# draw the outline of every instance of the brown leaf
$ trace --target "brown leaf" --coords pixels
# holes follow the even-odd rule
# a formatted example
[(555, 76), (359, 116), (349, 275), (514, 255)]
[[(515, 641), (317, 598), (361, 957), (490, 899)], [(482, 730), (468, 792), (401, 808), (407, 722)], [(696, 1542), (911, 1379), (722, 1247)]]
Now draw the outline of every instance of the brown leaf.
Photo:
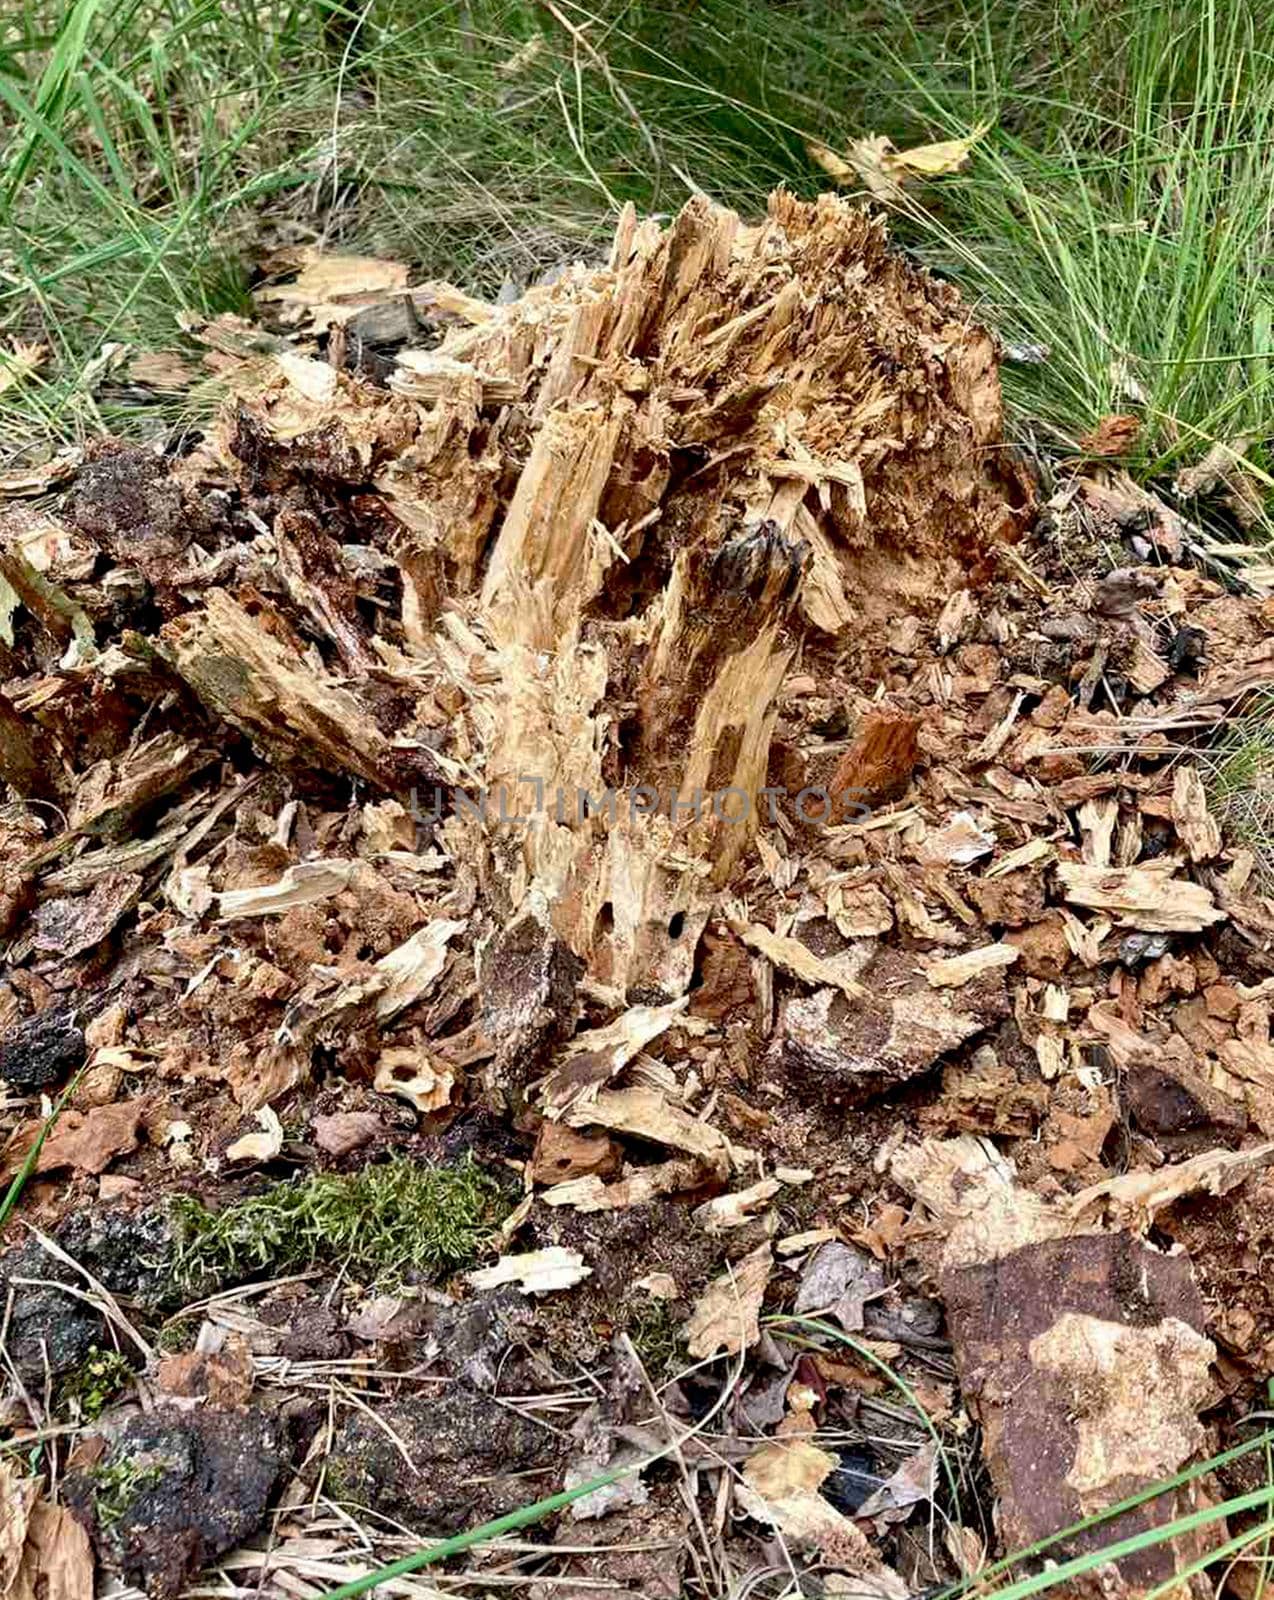
[[(146, 1107), (145, 1099), (136, 1099), (93, 1108), (86, 1113), (73, 1110), (65, 1110), (42, 1146), (35, 1168), (37, 1175), (69, 1166), (93, 1174), (101, 1174), (116, 1156), (130, 1152), (137, 1147), (139, 1130)], [(41, 1123), (30, 1123), (16, 1136), (5, 1155), (3, 1173), (9, 1177), (19, 1169), (38, 1136)]]
[(20, 1474), (10, 1460), (0, 1456), (0, 1595), (7, 1596), (10, 1592), (22, 1561), (31, 1511), (39, 1497), (40, 1483), (38, 1479)]
[(94, 1600), (94, 1560), (89, 1535), (82, 1525), (63, 1507), (41, 1500), (32, 1507), (22, 1561), (13, 1584), (5, 1595), (5, 1600)]
[(158, 1364), (156, 1379), (158, 1387), (167, 1394), (183, 1399), (206, 1399), (212, 1406), (238, 1410), (247, 1405), (252, 1389), (254, 1374), (253, 1357), (247, 1339), (241, 1334), (229, 1333), (220, 1351), (210, 1353), (194, 1350), (164, 1358)]
[(696, 1304), (684, 1328), (689, 1354), (696, 1359), (706, 1359), (722, 1353), (734, 1354), (756, 1343), (760, 1336), (759, 1313), (773, 1266), (772, 1249), (767, 1241), (733, 1266), (732, 1270), (712, 1282)]
[(385, 1124), (379, 1116), (369, 1111), (348, 1111), (315, 1116), (311, 1125), (316, 1145), (325, 1153), (338, 1157), (346, 1155), (366, 1144), (385, 1131)]

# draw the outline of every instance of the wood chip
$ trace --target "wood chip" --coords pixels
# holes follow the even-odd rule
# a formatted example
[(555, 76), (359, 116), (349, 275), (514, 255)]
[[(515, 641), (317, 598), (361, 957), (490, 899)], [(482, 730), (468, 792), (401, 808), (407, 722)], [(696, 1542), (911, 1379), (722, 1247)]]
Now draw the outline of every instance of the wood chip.
[(225, 891), (215, 896), (220, 906), (220, 921), (225, 922), (245, 917), (280, 915), (298, 907), (317, 903), (347, 888), (356, 863), (346, 860), (305, 862), (294, 864), (275, 882), (244, 889)]
[(960, 987), (989, 971), (1010, 966), (1019, 959), (1020, 951), (1015, 945), (999, 942), (954, 956), (931, 961), (925, 968), (927, 982), (934, 987)]
[(584, 1258), (578, 1251), (555, 1246), (518, 1255), (504, 1255), (492, 1266), (467, 1272), (467, 1281), (477, 1290), (491, 1290), (515, 1283), (523, 1294), (542, 1294), (572, 1287), (592, 1275), (592, 1269), (584, 1265)]
[(272, 1160), (281, 1152), (283, 1143), (283, 1128), (277, 1115), (270, 1106), (264, 1106), (256, 1112), (257, 1121), (261, 1124), (262, 1132), (244, 1135), (228, 1146), (225, 1152), (226, 1160), (232, 1162), (246, 1161), (261, 1162)]
[(1222, 843), (1221, 827), (1209, 813), (1206, 790), (1196, 768), (1190, 765), (1181, 765), (1175, 770), (1172, 797), (1172, 821), (1193, 862), (1213, 860), (1220, 852)]
[(1056, 867), (1068, 901), (1082, 907), (1112, 912), (1117, 926), (1167, 932), (1196, 932), (1225, 919), (1225, 912), (1218, 908), (1209, 889), (1175, 877), (1176, 863), (1118, 869), (1063, 862)]
[(759, 924), (731, 923), (732, 929), (744, 943), (764, 956), (781, 970), (812, 986), (837, 988), (852, 998), (866, 998), (868, 991), (854, 979), (840, 970), (837, 966), (817, 956), (798, 940), (776, 934)]

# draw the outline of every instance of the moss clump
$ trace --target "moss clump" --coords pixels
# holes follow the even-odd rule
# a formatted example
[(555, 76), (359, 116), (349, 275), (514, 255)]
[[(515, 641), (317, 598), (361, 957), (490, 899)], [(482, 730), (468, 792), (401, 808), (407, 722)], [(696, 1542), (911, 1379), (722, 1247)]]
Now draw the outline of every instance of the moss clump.
[(650, 1377), (658, 1379), (664, 1377), (674, 1366), (679, 1350), (679, 1325), (667, 1301), (644, 1295), (632, 1304), (626, 1331), (637, 1354)]
[(76, 1407), (84, 1420), (95, 1420), (109, 1402), (132, 1377), (132, 1367), (118, 1352), (92, 1346), (84, 1360), (63, 1380), (60, 1395), (63, 1404)]
[(103, 1530), (109, 1531), (128, 1511), (139, 1492), (153, 1484), (163, 1475), (164, 1467), (158, 1463), (144, 1463), (128, 1457), (113, 1462), (99, 1465), (90, 1470), (96, 1515)]
[(499, 1184), (469, 1159), (452, 1166), (428, 1166), (399, 1157), (349, 1175), (313, 1174), (300, 1181), (283, 1183), (214, 1212), (190, 1196), (172, 1202), (178, 1247), (175, 1271), (178, 1282), (190, 1288), (208, 1283), (241, 1281), (259, 1273), (298, 1270), (323, 1262), (337, 1263), (382, 1285), (397, 1282), (412, 1272), (433, 1276), (448, 1272), (472, 1260), (485, 1238), (511, 1207)]

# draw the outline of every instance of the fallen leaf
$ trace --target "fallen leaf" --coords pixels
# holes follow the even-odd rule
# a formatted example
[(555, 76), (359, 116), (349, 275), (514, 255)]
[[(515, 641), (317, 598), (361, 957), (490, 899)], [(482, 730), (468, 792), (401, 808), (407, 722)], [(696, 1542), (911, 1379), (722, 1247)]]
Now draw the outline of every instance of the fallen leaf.
[(250, 1397), (254, 1379), (254, 1360), (248, 1340), (244, 1335), (232, 1332), (226, 1335), (219, 1350), (214, 1351), (192, 1350), (161, 1359), (156, 1370), (156, 1384), (165, 1393), (181, 1399), (204, 1400), (216, 1407), (239, 1409), (246, 1405)]
[(22, 1561), (14, 1581), (4, 1596), (4, 1600), (94, 1600), (94, 1559), (91, 1541), (85, 1528), (63, 1507), (38, 1500), (31, 1509)]
[(861, 1520), (876, 1519), (880, 1524), (887, 1525), (906, 1520), (915, 1505), (932, 1498), (936, 1479), (938, 1452), (936, 1443), (930, 1440), (899, 1466), (859, 1507), (855, 1515)]
[(883, 1566), (863, 1531), (818, 1492), (818, 1487), (839, 1464), (838, 1458), (802, 1440), (764, 1445), (744, 1465), (737, 1491), (740, 1504), (749, 1516), (778, 1530), (786, 1542), (818, 1550), (826, 1565), (854, 1575), (852, 1592), (882, 1600), (904, 1600), (909, 1591), (895, 1572)]
[(812, 1493), (817, 1491), (830, 1474), (839, 1468), (839, 1457), (804, 1440), (767, 1443), (749, 1457), (742, 1468), (743, 1479), (751, 1489), (771, 1501), (781, 1499), (795, 1493)]
[(178, 352), (169, 350), (139, 352), (128, 362), (127, 375), (130, 381), (160, 393), (181, 393), (197, 380), (199, 373)]
[(0, 349), (0, 395), (12, 387), (18, 386), (38, 370), (48, 360), (49, 348), (41, 343), (14, 341), (8, 350)]
[(887, 136), (875, 135), (849, 141), (844, 158), (818, 142), (808, 142), (806, 148), (812, 159), (839, 185), (860, 183), (878, 199), (896, 203), (903, 195), (903, 183), (917, 179), (927, 179), (956, 173), (966, 164), (973, 148), (986, 132), (988, 125), (981, 125), (967, 136), (911, 147), (899, 152)]
[(0, 1457), (0, 1596), (7, 1596), (10, 1592), (21, 1564), (31, 1511), (39, 1497), (40, 1479), (20, 1474), (11, 1459)]
[[(73, 1110), (65, 1110), (41, 1148), (35, 1167), (37, 1175), (68, 1167), (96, 1175), (102, 1173), (117, 1155), (128, 1153), (137, 1147), (139, 1130), (146, 1103), (139, 1099), (93, 1108), (86, 1113)], [(3, 1172), (7, 1177), (19, 1169), (39, 1134), (41, 1124), (31, 1123), (21, 1130), (5, 1153)]]
[(336, 1157), (344, 1156), (361, 1147), (385, 1131), (385, 1124), (376, 1113), (368, 1111), (347, 1111), (315, 1116), (311, 1125), (315, 1142), (319, 1149)]
[(860, 1332), (864, 1325), (864, 1309), (867, 1302), (884, 1291), (886, 1282), (884, 1274), (868, 1254), (853, 1249), (838, 1240), (822, 1245), (805, 1266), (793, 1308), (796, 1314), (826, 1314), (835, 1319), (848, 1332)]
[(696, 1304), (684, 1328), (689, 1354), (696, 1359), (707, 1359), (723, 1353), (735, 1354), (756, 1343), (760, 1336), (759, 1313), (773, 1266), (772, 1249), (767, 1241), (734, 1265), (733, 1269), (712, 1282)]

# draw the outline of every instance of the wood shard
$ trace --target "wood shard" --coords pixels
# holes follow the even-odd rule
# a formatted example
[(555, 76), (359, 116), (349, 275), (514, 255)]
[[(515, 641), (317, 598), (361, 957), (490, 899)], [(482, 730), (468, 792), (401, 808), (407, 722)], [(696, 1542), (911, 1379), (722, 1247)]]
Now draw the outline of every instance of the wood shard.
[(1172, 821), (1193, 862), (1209, 861), (1220, 854), (1222, 843), (1221, 827), (1209, 812), (1206, 790), (1196, 768), (1189, 765), (1182, 765), (1175, 770), (1172, 797)]
[(838, 821), (862, 812), (853, 808), (864, 805), (875, 807), (900, 797), (905, 791), (919, 759), (919, 715), (881, 709), (865, 715), (852, 744), (839, 761), (829, 786), (833, 801), (833, 818)]
[(987, 972), (997, 968), (1008, 967), (1018, 960), (1020, 952), (1013, 944), (997, 943), (928, 963), (925, 968), (926, 979), (932, 987), (960, 987)]
[(1081, 907), (1112, 912), (1119, 926), (1166, 932), (1197, 932), (1224, 919), (1225, 913), (1216, 904), (1211, 892), (1204, 886), (1173, 877), (1174, 865), (1116, 868), (1062, 862), (1056, 867), (1068, 901)]
[(477, 1290), (491, 1290), (515, 1283), (523, 1294), (541, 1294), (572, 1287), (592, 1275), (592, 1269), (584, 1264), (583, 1257), (578, 1251), (555, 1246), (523, 1254), (502, 1256), (493, 1266), (472, 1271), (466, 1274), (467, 1279)]

